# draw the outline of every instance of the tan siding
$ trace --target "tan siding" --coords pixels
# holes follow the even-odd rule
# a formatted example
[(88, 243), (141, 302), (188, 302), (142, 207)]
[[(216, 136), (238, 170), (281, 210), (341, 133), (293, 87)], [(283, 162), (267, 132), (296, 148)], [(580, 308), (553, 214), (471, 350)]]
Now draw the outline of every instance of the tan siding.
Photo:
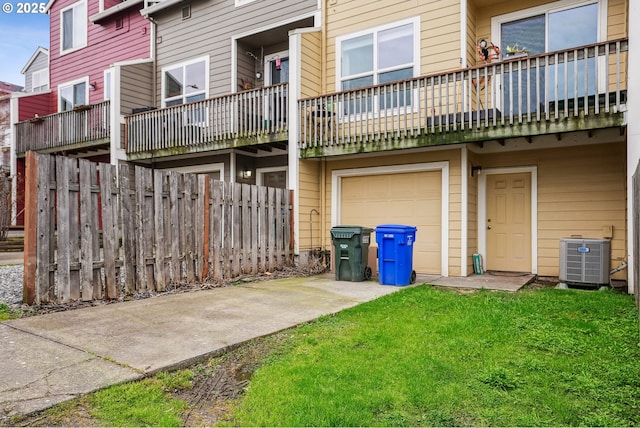
[(612, 224), (614, 233), (612, 244), (612, 266), (618, 266), (625, 255), (626, 224), (625, 219), (625, 144), (621, 142), (548, 150), (537, 150), (480, 156), (478, 160), (483, 168), (522, 165), (536, 165), (538, 169), (538, 274), (545, 276), (558, 276), (559, 248), (559, 238), (578, 236), (586, 238), (603, 238), (603, 226)]
[(467, 173), (468, 181), (467, 196), (468, 194), (468, 214), (467, 223), (468, 227), (467, 240), (467, 274), (473, 274), (473, 254), (478, 252), (478, 241), (477, 237), (478, 231), (478, 207), (477, 203), (478, 191), (478, 176), (475, 172), (473, 177), (470, 177), (470, 170), (472, 166), (477, 165), (476, 157), (472, 152), (468, 152), (469, 169)]
[(153, 106), (152, 89), (152, 62), (148, 63), (124, 66), (121, 69), (120, 85), (121, 97), (121, 114), (127, 115), (132, 113), (132, 109), (142, 107)]
[(321, 41), (322, 33), (318, 31), (313, 33), (304, 34), (302, 37), (301, 74), (301, 98), (314, 96), (319, 94), (321, 89), (321, 75), (322, 53)]
[[(450, 189), (458, 189), (449, 191), (449, 231), (449, 252), (448, 256), (449, 266), (449, 275), (460, 275), (460, 253), (461, 249), (460, 242), (460, 206), (461, 202), (460, 189), (461, 172), (460, 167), (460, 149), (454, 149), (443, 151), (425, 151), (425, 152), (374, 157), (347, 159), (343, 160), (339, 159), (335, 160), (331, 159), (327, 161), (327, 170), (325, 178), (325, 197), (324, 204), (326, 208), (322, 216), (324, 223), (323, 244), (324, 248), (331, 248), (330, 230), (331, 226), (332, 171), (343, 169), (398, 165), (419, 163), (449, 161), (449, 173)], [(415, 239), (420, 239), (419, 230)]]
[[(322, 213), (320, 205), (320, 161), (301, 160), (299, 166), (299, 191), (300, 195), (299, 200), (299, 227), (300, 233), (299, 246), (302, 251), (311, 248), (326, 247), (322, 241)], [(321, 213), (320, 215), (311, 212), (314, 209)]]
[[(555, 1), (526, 0), (522, 0), (517, 2), (504, 2), (487, 7), (478, 8), (477, 23), (477, 31), (478, 39), (485, 38), (490, 41), (491, 35), (491, 17), (546, 4), (552, 3)], [(628, 7), (627, 0), (608, 0), (608, 7), (607, 38), (611, 40), (628, 36), (628, 24), (627, 13)]]
[(420, 38), (420, 54), (421, 58), (420, 75), (431, 74), (446, 70), (454, 69), (459, 67), (460, 35), (460, 6), (458, 0), (407, 1), (395, 0), (372, 1), (364, 0), (356, 0), (345, 2), (339, 2), (328, 7), (327, 22), (327, 47), (326, 62), (327, 80), (325, 92), (335, 92), (336, 72), (336, 41), (337, 37), (391, 23), (413, 17), (420, 16), (421, 33)]

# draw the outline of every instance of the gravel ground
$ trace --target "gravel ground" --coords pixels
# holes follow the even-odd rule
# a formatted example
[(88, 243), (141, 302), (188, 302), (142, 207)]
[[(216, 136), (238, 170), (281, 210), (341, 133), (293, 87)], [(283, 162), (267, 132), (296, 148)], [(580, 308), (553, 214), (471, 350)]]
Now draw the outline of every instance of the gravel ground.
[(22, 305), (23, 270), (23, 265), (8, 265), (6, 266), (0, 266), (0, 303), (3, 303), (12, 308), (20, 308)]

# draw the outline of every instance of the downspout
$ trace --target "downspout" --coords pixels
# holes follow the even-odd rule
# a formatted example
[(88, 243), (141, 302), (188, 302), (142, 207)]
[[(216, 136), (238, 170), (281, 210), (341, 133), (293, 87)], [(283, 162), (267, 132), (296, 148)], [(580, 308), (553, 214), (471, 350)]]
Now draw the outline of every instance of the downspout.
[(147, 18), (150, 22), (151, 30), (150, 32), (151, 36), (151, 41), (150, 46), (151, 50), (150, 54), (152, 61), (152, 104), (154, 107), (158, 107), (157, 102), (157, 62), (156, 54), (157, 50), (157, 23), (151, 16), (147, 16)]
[[(320, 225), (320, 233), (321, 237), (320, 241), (322, 249), (326, 248), (326, 238), (327, 234), (326, 221), (327, 210), (326, 197), (326, 157), (321, 157), (321, 164), (320, 203), (321, 220)], [(321, 92), (325, 92), (327, 85), (326, 55), (328, 42), (327, 41), (327, 30), (328, 0), (323, 0), (321, 40), (321, 58), (325, 58), (324, 62), (321, 59)]]

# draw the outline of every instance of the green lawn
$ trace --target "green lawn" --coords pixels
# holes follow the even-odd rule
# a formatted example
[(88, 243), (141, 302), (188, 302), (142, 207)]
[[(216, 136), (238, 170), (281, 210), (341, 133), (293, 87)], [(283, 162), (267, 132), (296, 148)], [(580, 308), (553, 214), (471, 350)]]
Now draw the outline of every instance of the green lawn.
[(638, 317), (632, 296), (611, 292), (545, 289), (507, 293), (483, 291), (466, 295), (419, 285), (292, 330), (292, 340), (274, 354), (255, 374), (245, 397), (238, 405), (229, 424), (239, 426), (638, 426), (640, 422), (640, 349), (638, 345)]

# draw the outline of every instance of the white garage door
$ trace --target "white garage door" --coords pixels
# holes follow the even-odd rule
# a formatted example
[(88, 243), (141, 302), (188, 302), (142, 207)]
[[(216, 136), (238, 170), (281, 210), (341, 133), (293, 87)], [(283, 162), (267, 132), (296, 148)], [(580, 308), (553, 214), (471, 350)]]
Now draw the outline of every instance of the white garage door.
[[(415, 272), (426, 274), (441, 274), (441, 171), (418, 172), (372, 175), (353, 177), (343, 177), (341, 184), (340, 217), (338, 224), (364, 226), (373, 228), (382, 224), (401, 224), (417, 227), (415, 246), (413, 252), (413, 264)], [(375, 231), (372, 235), (372, 244), (375, 244)]]

